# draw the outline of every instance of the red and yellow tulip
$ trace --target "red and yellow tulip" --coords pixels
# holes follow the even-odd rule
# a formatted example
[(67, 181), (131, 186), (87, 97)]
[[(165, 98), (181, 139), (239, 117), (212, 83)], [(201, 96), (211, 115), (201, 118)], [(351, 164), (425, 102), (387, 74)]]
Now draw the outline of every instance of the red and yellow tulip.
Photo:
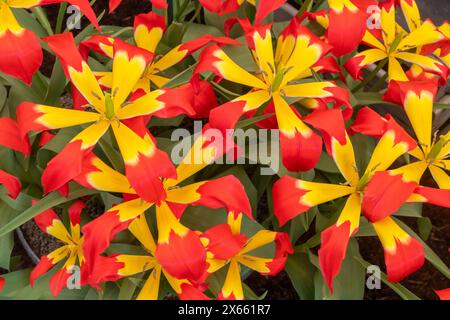
[[(195, 72), (197, 77), (203, 71), (210, 70), (222, 78), (251, 88), (249, 92), (212, 110), (210, 114), (210, 125), (223, 131), (233, 128), (243, 114), (251, 116), (259, 109), (269, 104), (269, 109), (273, 107), (280, 132), (283, 152), (283, 163), (290, 171), (306, 171), (310, 169), (317, 163), (321, 148), (321, 139), (301, 119), (299, 112), (289, 104), (298, 101), (311, 108), (327, 109), (325, 102), (336, 102), (337, 106), (345, 105), (344, 115), (347, 119), (351, 114), (351, 109), (348, 92), (331, 81), (303, 81), (315, 72), (321, 72), (324, 66), (320, 64), (322, 58), (328, 53), (331, 47), (320, 40), (305, 27), (300, 25), (295, 17), (279, 36), (275, 54), (272, 45), (271, 29), (269, 25), (264, 25), (255, 27), (251, 26), (248, 20), (237, 20), (244, 29), (250, 50), (259, 69), (256, 73), (251, 73), (245, 70), (236, 63), (217, 45), (213, 45), (205, 49), (202, 53)], [(303, 159), (310, 151), (312, 156)], [(315, 98), (323, 102), (311, 101)]]
[[(183, 181), (192, 176), (222, 154), (217, 146), (206, 141), (202, 135), (196, 140), (192, 149), (177, 168), (177, 179), (168, 179), (162, 180), (166, 197), (158, 203), (149, 202), (131, 195), (137, 193), (126, 182), (126, 177), (115, 171), (95, 157), (84, 173), (83, 178), (76, 181), (88, 187), (115, 192), (127, 192), (132, 200), (126, 201), (121, 204), (114, 206), (100, 217), (86, 225), (83, 229), (86, 239), (84, 246), (90, 271), (95, 277), (89, 281), (95, 283), (101, 281), (101, 270), (96, 273), (96, 262), (118, 232), (128, 228), (134, 233), (133, 226), (135, 219), (143, 215), (150, 207), (155, 206), (158, 229), (158, 237), (153, 256), (168, 276), (194, 283), (198, 283), (205, 274), (206, 270), (206, 252), (201, 242), (198, 234), (182, 225), (179, 220), (185, 208), (189, 205), (201, 205), (212, 208), (226, 208), (227, 212), (243, 212), (251, 217), (251, 208), (243, 187), (238, 179), (231, 175), (211, 180), (198, 182), (191, 184), (183, 185)], [(145, 245), (149, 239), (139, 239)], [(147, 298), (149, 293), (142, 293)]]
[(346, 182), (338, 185), (300, 180), (287, 176), (282, 177), (273, 187), (274, 211), (281, 226), (287, 221), (317, 205), (348, 196), (344, 207), (336, 223), (321, 233), (321, 247), (319, 251), (319, 263), (325, 280), (332, 291), (334, 277), (338, 274), (345, 255), (349, 238), (357, 232), (361, 213), (372, 223), (384, 248), (388, 279), (392, 281), (399, 281), (422, 266), (424, 259), (423, 247), (419, 242), (403, 231), (391, 217), (404, 202), (411, 201), (424, 201), (446, 206), (450, 206), (447, 190), (435, 190), (433, 198), (429, 189), (410, 181), (408, 176), (394, 170), (386, 171), (398, 157), (416, 148), (418, 144), (389, 116), (376, 118), (377, 113), (366, 107), (359, 112), (355, 124), (350, 128), (354, 132), (359, 132), (365, 123), (370, 123), (372, 134), (380, 139), (361, 178), (356, 163), (353, 147), (350, 139), (347, 135), (344, 143), (340, 143), (336, 138), (331, 137), (330, 153)]
[[(133, 89), (133, 92), (140, 89), (147, 93), (150, 93), (152, 87), (161, 88), (172, 79), (164, 75), (164, 72), (180, 62), (193, 53), (210, 43), (217, 43), (222, 45), (231, 44), (238, 44), (234, 40), (224, 37), (214, 37), (210, 35), (205, 35), (190, 41), (176, 46), (168, 52), (160, 56), (153, 56)], [(136, 46), (151, 53), (155, 54), (166, 29), (165, 18), (153, 12), (137, 15), (134, 21), (134, 38)], [(91, 49), (108, 57), (113, 58), (114, 46), (115, 38), (100, 35), (96, 35), (81, 43), (81, 47)], [(95, 75), (99, 78), (99, 82), (103, 87), (111, 88), (113, 78), (111, 72), (96, 72)]]
[(37, 131), (57, 129), (79, 125), (90, 124), (72, 139), (66, 147), (54, 158), (49, 162), (42, 176), (42, 182), (45, 194), (54, 190), (67, 191), (67, 183), (81, 173), (84, 159), (110, 127), (111, 128), (125, 163), (126, 173), (135, 191), (150, 202), (158, 202), (164, 192), (160, 177), (176, 178), (176, 171), (167, 154), (157, 148), (155, 142), (147, 130), (141, 130), (141, 136), (128, 126), (133, 119), (173, 107), (189, 114), (195, 113), (189, 103), (184, 105), (186, 89), (155, 90), (132, 101), (126, 100), (141, 77), (152, 57), (150, 53), (119, 40), (114, 41), (113, 71), (111, 91), (105, 92), (89, 67), (76, 48), (72, 34), (65, 33), (46, 38), (48, 44), (61, 60), (66, 74), (76, 88), (84, 97), (93, 111), (83, 110), (73, 110), (25, 102), (20, 105), (17, 110), (18, 123), (23, 135), (32, 130)]
[[(288, 255), (294, 253), (287, 234), (282, 232), (277, 232), (266, 230), (257, 231), (253, 236), (248, 237), (241, 232), (241, 226), (243, 214), (232, 212), (228, 214), (227, 223), (218, 225), (209, 229), (202, 234), (202, 238), (207, 250), (208, 273), (212, 274), (228, 265), (226, 277), (221, 290), (218, 295), (218, 299), (229, 299), (244, 300), (243, 287), (240, 272), (240, 265), (244, 265), (250, 269), (258, 272), (263, 275), (275, 275), (283, 269)], [(255, 250), (271, 244), (275, 245), (273, 257), (260, 257), (251, 253)]]
[[(38, 226), (43, 232), (52, 236), (62, 243), (62, 245), (50, 253), (45, 256), (41, 257), (40, 261), (32, 271), (30, 275), (30, 283), (32, 287), (36, 280), (47, 272), (57, 264), (65, 259), (66, 261), (60, 270), (53, 275), (50, 280), (50, 290), (53, 296), (57, 296), (61, 290), (65, 288), (74, 266), (78, 266), (83, 270), (85, 263), (85, 258), (82, 247), (84, 239), (81, 234), (80, 219), (80, 215), (85, 205), (80, 199), (72, 204), (69, 209), (70, 227), (70, 231), (67, 230), (62, 221), (52, 209), (46, 210), (35, 217), (34, 220)], [(81, 284), (85, 284), (85, 280), (83, 276), (83, 271), (80, 276)]]

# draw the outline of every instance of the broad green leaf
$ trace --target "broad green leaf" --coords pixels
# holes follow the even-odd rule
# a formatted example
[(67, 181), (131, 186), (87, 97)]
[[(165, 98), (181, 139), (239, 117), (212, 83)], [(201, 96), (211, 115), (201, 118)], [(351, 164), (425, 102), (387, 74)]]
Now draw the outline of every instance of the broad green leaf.
[(40, 213), (46, 210), (59, 205), (79, 198), (97, 193), (99, 191), (84, 188), (78, 185), (70, 184), (70, 192), (67, 198), (63, 197), (56, 191), (51, 193), (47, 195), (32, 206), (30, 204), (29, 208), (17, 215), (7, 223), (0, 228), (0, 237), (5, 235), (33, 218)]
[(431, 220), (427, 217), (420, 217), (417, 221), (419, 234), (422, 240), (426, 241), (429, 237), (433, 226)]
[(285, 267), (285, 271), (287, 272), (292, 283), (297, 293), (302, 300), (309, 300), (314, 299), (315, 294), (314, 283), (314, 275), (317, 269), (309, 260), (308, 255), (304, 253), (295, 253), (294, 255), (290, 255), (287, 260)]

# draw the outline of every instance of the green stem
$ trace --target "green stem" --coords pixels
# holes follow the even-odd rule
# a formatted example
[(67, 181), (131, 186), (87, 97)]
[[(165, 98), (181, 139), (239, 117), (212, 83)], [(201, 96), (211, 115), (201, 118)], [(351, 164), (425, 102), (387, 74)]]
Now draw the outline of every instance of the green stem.
[(60, 5), (55, 28), (55, 34), (57, 34), (61, 33), (63, 21), (67, 8), (68, 4), (66, 2), (62, 2)]
[(49, 21), (45, 12), (43, 8), (41, 7), (36, 7), (31, 9), (32, 11), (36, 16), (36, 17), (40, 23), (46, 31), (49, 36), (53, 35), (54, 34)]
[(119, 157), (117, 155), (114, 149), (103, 137), (99, 141), (99, 145), (111, 163), (114, 169), (118, 171), (123, 172), (123, 163)]
[(388, 77), (388, 73), (386, 72), (374, 85), (371, 89), (372, 92), (378, 92), (381, 88), (382, 85), (385, 84)]
[(383, 59), (370, 74), (365, 77), (363, 81), (362, 81), (351, 90), (352, 93), (354, 93), (358, 91), (365, 86), (371, 81), (375, 78), (379, 71), (387, 64), (388, 60), (389, 59)]

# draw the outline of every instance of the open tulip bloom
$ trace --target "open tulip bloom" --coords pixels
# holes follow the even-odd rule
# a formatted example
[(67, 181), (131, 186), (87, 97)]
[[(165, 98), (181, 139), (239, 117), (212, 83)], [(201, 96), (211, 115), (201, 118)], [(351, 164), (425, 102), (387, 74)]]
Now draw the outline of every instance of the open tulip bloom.
[[(450, 207), (450, 143), (447, 82), (450, 64), (450, 24), (421, 18), (416, 0), (322, 0), (318, 1), (254, 0), (142, 0), (103, 0), (92, 7), (87, 0), (0, 0), (0, 299), (44, 298), (157, 300), (175, 296), (179, 300), (240, 300), (264, 297), (274, 299), (271, 289), (306, 299), (355, 299), (374, 298), (365, 277), (368, 266), (381, 265), (373, 276), (405, 299), (429, 298), (449, 299), (450, 293), (442, 277), (450, 278), (450, 270), (439, 256), (447, 253), (445, 215)], [(86, 15), (78, 30), (61, 32), (65, 20), (82, 16)], [(93, 11), (108, 6), (115, 16), (102, 21), (121, 21), (119, 25), (100, 25), (105, 14)], [(384, 255), (384, 264), (376, 259), (368, 236), (374, 237)], [(22, 258), (17, 237), (35, 264)], [(60, 6), (56, 15), (43, 9), (52, 3)], [(411, 292), (411, 281), (420, 278), (420, 290)], [(278, 171), (265, 171), (267, 165), (281, 164)], [(73, 5), (80, 9), (69, 17)], [(430, 265), (440, 272), (429, 274)], [(412, 218), (418, 228), (408, 226)]]
[[(399, 281), (422, 266), (424, 259), (424, 252), (421, 243), (406, 233), (391, 217), (404, 202), (428, 202), (448, 207), (450, 206), (450, 190), (433, 189), (419, 186), (411, 177), (408, 171), (400, 169), (387, 170), (398, 157), (416, 148), (417, 144), (398, 124), (391, 116), (384, 118), (368, 108), (363, 108), (358, 114), (354, 124), (350, 129), (355, 132), (366, 132), (371, 129), (380, 139), (364, 172), (361, 177), (356, 164), (353, 146), (347, 134), (343, 144), (335, 137), (330, 138), (328, 150), (345, 180), (343, 184), (331, 184), (305, 181), (286, 176), (277, 181), (273, 187), (274, 211), (281, 226), (287, 221), (317, 205), (343, 197), (348, 197), (336, 223), (321, 233), (321, 247), (319, 251), (319, 264), (326, 283), (333, 291), (333, 280), (338, 273), (345, 255), (349, 238), (357, 232), (361, 213), (371, 222), (383, 246), (388, 277), (389, 281)], [(378, 118), (377, 127), (372, 127), (374, 118)]]

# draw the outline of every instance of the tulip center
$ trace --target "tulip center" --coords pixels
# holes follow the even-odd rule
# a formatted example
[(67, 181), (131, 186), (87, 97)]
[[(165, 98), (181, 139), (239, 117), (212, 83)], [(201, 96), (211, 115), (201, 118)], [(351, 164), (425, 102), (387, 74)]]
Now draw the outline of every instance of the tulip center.
[(115, 115), (114, 104), (110, 93), (105, 93), (105, 114), (107, 118), (107, 119), (111, 120), (113, 119)]

